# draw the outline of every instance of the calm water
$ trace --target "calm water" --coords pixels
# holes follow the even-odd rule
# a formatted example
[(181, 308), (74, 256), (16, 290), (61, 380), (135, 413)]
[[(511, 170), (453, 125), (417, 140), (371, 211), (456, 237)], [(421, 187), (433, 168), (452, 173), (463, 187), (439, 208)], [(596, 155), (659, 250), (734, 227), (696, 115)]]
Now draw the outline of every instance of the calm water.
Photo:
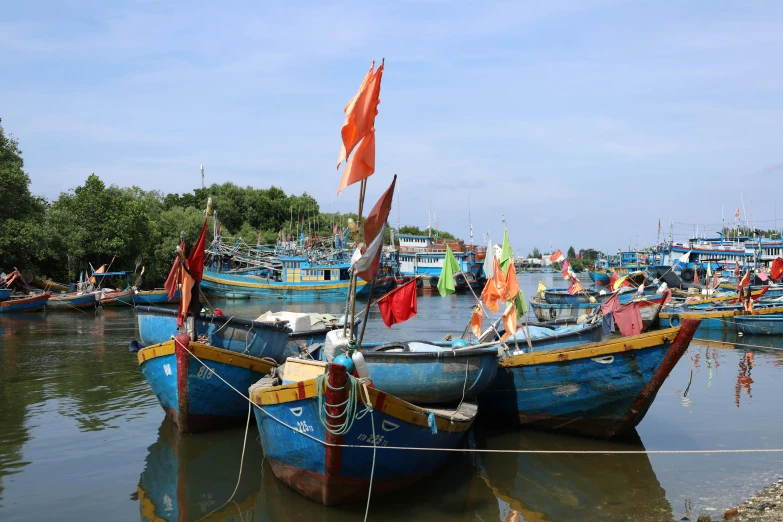
[[(193, 436), (179, 436), (165, 417), (126, 346), (137, 336), (135, 314), (129, 309), (0, 317), (0, 520), (197, 520), (221, 506), (234, 490), (239, 470), (244, 429)], [(580, 520), (635, 520), (668, 521), (707, 512), (716, 515), (783, 475), (783, 454), (645, 455), (600, 455), (490, 454), (457, 454), (430, 478), (392, 498), (374, 497), (369, 511), (371, 520), (557, 521)], [(722, 335), (691, 343), (693, 380), (688, 397), (682, 396), (689, 378), (689, 360), (684, 357), (667, 380), (633, 440), (612, 443), (519, 430), (495, 431), (475, 429), (467, 443), (478, 448), (577, 450), (783, 448), (783, 339)], [(234, 501), (207, 520), (331, 520), (347, 522), (363, 519), (365, 505), (325, 508), (301, 497), (276, 480), (264, 459), (252, 424), (242, 479)], [(388, 331), (375, 310), (367, 327), (366, 339), (438, 339), (449, 333), (460, 335), (469, 317), (472, 296), (420, 297), (419, 316)], [(253, 318), (267, 310), (285, 309), (342, 313), (341, 301), (294, 303), (272, 299), (265, 302), (213, 302), (230, 314)], [(541, 275), (520, 275), (525, 294), (532, 294)], [(737, 348), (735, 341), (759, 346)], [(543, 281), (553, 287), (551, 274)]]

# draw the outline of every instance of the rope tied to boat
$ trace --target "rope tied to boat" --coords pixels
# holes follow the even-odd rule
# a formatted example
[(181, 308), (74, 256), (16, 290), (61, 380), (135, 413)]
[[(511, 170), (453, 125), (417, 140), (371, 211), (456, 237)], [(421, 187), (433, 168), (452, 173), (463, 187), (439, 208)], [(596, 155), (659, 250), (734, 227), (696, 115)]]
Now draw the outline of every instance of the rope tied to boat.
[[(356, 417), (357, 397), (357, 379), (351, 375), (347, 374), (348, 379), (344, 385), (340, 387), (334, 387), (329, 383), (327, 374), (318, 375), (316, 383), (319, 419), (325, 430), (333, 435), (338, 436), (347, 434), (350, 430)], [(326, 387), (333, 391), (342, 391), (348, 388), (347, 399), (341, 403), (335, 404), (329, 404), (325, 402), (325, 391)], [(330, 414), (325, 408), (330, 407), (339, 408), (344, 406), (342, 413), (335, 415)], [(327, 420), (327, 416), (332, 419), (341, 417), (345, 415), (345, 419), (339, 423), (332, 423)]]

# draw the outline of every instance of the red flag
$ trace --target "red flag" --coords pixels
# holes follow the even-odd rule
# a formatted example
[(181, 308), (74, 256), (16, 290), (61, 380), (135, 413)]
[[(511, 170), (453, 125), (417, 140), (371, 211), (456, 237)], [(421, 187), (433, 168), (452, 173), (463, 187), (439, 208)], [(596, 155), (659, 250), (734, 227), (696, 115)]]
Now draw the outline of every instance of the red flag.
[(719, 284), (719, 280), (717, 271), (713, 273), (712, 287), (713, 289), (717, 288)]
[(748, 270), (745, 274), (741, 281), (739, 283), (737, 289), (737, 291), (739, 291), (746, 286), (750, 285), (750, 271)]
[(202, 279), (205, 251), (205, 244), (207, 221), (206, 216), (205, 218), (200, 235), (195, 245), (188, 258), (187, 265), (189, 271), (196, 283), (200, 283)]
[(570, 266), (570, 265), (567, 260), (564, 260), (563, 263), (562, 267), (561, 272), (565, 280), (571, 279), (570, 278), (569, 270)]
[(779, 280), (783, 274), (783, 258), (777, 257), (773, 262), (771, 266), (770, 273), (770, 277), (775, 280)]
[(168, 291), (168, 299), (172, 300), (178, 289), (180, 266), (179, 267), (180, 260), (178, 256), (177, 256), (173, 264), (166, 281), (164, 285), (164, 289)]
[(735, 217), (739, 217), (740, 215), (740, 209), (738, 208), (735, 213)]
[(416, 280), (414, 279), (389, 293), (378, 301), (378, 306), (382, 316), (385, 325), (389, 328), (394, 324), (400, 323), (406, 321), (417, 314), (417, 295)]
[(380, 259), (385, 231), (385, 223), (380, 232), (366, 248), (365, 251), (353, 266), (358, 276), (368, 282), (372, 281), (376, 274), (379, 268)]
[(371, 242), (377, 235), (387, 220), (392, 206), (392, 204), (397, 175), (395, 174), (392, 182), (386, 192), (382, 195), (368, 215), (363, 225), (365, 242)]
[(661, 226), (661, 222), (659, 217), (658, 224), (658, 225), (659, 230)]
[(693, 284), (697, 286), (700, 286), (701, 284), (698, 274), (698, 264), (694, 270), (694, 277)]
[(574, 277), (573, 277), (570, 285), (568, 289), (568, 293), (571, 295), (575, 295), (579, 292), (583, 291), (583, 288), (578, 278)]
[(738, 262), (735, 266), (735, 271), (734, 273), (736, 277), (739, 277), (740, 273), (740, 268)]

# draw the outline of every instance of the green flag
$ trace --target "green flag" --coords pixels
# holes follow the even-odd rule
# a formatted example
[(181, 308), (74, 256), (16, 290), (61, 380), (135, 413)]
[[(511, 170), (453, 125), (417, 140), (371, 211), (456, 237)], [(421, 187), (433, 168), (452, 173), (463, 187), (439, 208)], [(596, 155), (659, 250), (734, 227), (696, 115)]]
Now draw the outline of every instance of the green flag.
[(499, 263), (501, 269), (505, 274), (508, 269), (509, 263), (513, 255), (508, 236), (507, 230), (504, 230), (504, 235), (501, 253)]
[(442, 297), (455, 293), (454, 278), (454, 273), (461, 270), (459, 265), (450, 248), (447, 246), (446, 253), (439, 279), (437, 287), (439, 292)]
[(518, 317), (521, 318), (528, 313), (528, 308), (526, 300), (524, 294), (520, 288), (520, 290), (515, 299), (516, 308)]

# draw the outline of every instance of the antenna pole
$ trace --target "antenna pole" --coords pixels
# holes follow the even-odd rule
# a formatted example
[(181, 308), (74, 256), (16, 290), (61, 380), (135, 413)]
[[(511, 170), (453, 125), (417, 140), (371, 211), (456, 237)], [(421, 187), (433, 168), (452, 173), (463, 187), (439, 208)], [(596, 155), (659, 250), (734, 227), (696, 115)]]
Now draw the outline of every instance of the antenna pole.
[(204, 168), (203, 163), (200, 167), (201, 171), (201, 175), (202, 187), (200, 188), (204, 189), (205, 187), (205, 183)]

